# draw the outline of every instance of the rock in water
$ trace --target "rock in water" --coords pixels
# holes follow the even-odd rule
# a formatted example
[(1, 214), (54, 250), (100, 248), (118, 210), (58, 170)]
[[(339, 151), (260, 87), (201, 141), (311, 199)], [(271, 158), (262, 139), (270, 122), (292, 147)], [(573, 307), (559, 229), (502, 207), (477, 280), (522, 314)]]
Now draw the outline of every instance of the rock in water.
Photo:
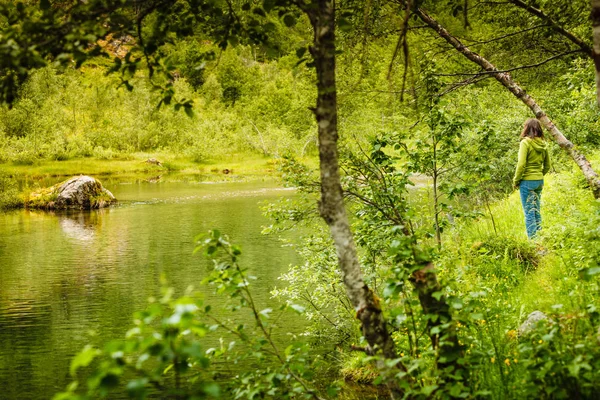
[(543, 312), (539, 311), (534, 311), (529, 315), (524, 323), (519, 327), (518, 332), (519, 336), (526, 335), (533, 331), (539, 321), (547, 320), (547, 316)]
[(145, 162), (149, 164), (157, 165), (158, 166), (162, 166), (162, 163), (158, 160), (154, 158), (148, 158)]
[(64, 182), (47, 189), (44, 189), (31, 195), (28, 203), (28, 207), (35, 208), (58, 209), (74, 208), (77, 209), (86, 209), (103, 208), (115, 203), (116, 200), (112, 193), (103, 187), (101, 183), (93, 177), (85, 176), (74, 177)]
[(55, 202), (57, 208), (78, 208), (83, 209), (102, 208), (116, 201), (111, 192), (104, 188), (100, 182), (94, 178), (87, 176), (73, 177), (60, 185), (57, 192), (57, 198)]

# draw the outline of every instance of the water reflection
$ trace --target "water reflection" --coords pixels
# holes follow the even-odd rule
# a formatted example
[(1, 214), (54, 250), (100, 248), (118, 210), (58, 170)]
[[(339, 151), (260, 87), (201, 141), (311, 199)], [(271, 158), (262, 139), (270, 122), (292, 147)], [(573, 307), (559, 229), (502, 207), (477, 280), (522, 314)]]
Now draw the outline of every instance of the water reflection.
[(85, 242), (92, 241), (96, 235), (96, 231), (101, 223), (103, 214), (110, 212), (110, 209), (100, 209), (102, 210), (82, 211), (69, 211), (59, 216), (59, 224), (63, 232), (68, 238)]

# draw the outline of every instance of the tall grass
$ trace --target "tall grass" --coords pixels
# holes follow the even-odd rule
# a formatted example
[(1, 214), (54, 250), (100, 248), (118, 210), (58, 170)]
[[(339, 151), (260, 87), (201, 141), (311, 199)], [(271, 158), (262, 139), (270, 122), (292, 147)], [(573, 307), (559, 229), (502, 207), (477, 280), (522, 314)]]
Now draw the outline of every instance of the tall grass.
[[(464, 340), (471, 355), (478, 353), (480, 361), (473, 376), (476, 382), (496, 399), (532, 397), (545, 398), (584, 398), (598, 389), (599, 382), (591, 383), (592, 375), (575, 372), (582, 368), (592, 368), (600, 362), (600, 352), (595, 337), (598, 321), (597, 314), (590, 312), (600, 305), (596, 269), (600, 261), (600, 203), (594, 199), (577, 170), (546, 177), (542, 199), (543, 229), (535, 240), (527, 240), (523, 214), (518, 193), (492, 205), (490, 209), (496, 225), (495, 230), (489, 213), (474, 221), (466, 221), (458, 225), (453, 232), (439, 263), (441, 274), (449, 284), (450, 292), (470, 304), (477, 318), (464, 328)], [(540, 329), (538, 336), (518, 338), (516, 333), (520, 325), (533, 310), (540, 310), (549, 316), (549, 323)], [(481, 293), (480, 297), (472, 297), (474, 293)]]

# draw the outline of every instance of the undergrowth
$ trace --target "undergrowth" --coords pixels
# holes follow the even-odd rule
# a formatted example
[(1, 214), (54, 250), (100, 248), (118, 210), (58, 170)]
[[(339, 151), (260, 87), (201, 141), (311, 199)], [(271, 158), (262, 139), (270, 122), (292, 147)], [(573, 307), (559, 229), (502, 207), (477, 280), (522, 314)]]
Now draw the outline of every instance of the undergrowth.
[(10, 175), (0, 171), (0, 211), (5, 210), (21, 207), (23, 204), (23, 200), (19, 194), (18, 188), (15, 179)]

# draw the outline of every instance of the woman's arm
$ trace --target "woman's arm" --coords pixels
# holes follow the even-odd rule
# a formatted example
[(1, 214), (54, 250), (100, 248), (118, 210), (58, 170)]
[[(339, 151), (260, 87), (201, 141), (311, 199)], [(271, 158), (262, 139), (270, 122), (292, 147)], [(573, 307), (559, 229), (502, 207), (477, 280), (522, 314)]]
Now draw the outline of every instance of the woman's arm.
[(518, 186), (522, 178), (526, 164), (528, 149), (526, 142), (527, 139), (523, 139), (520, 143), (520, 146), (518, 156), (518, 161), (514, 178), (513, 179), (513, 186)]
[(547, 148), (546, 150), (543, 168), (543, 175), (544, 175), (550, 170), (551, 166), (549, 152)]

